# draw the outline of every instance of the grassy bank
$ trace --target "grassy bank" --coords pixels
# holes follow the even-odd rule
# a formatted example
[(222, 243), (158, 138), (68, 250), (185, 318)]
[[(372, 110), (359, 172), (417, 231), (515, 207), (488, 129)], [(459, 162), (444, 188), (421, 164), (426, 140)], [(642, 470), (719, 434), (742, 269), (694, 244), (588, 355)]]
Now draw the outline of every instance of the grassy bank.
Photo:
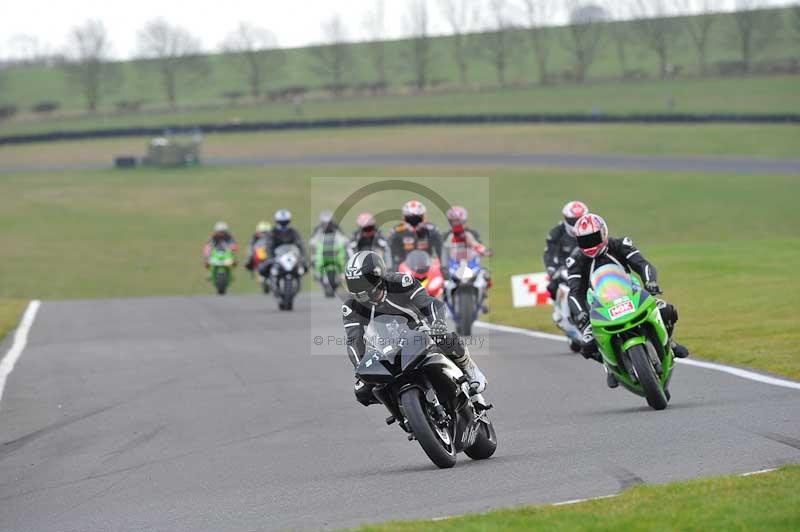
[[(13, 68), (7, 71), (0, 103), (14, 103), (27, 110), (38, 102), (57, 100), (66, 111), (82, 111), (84, 103), (79, 86), (70, 82), (58, 66), (28, 66)], [(178, 85), (178, 98), (182, 105), (221, 104), (223, 92), (247, 90), (241, 71), (229, 55), (209, 55), (210, 74), (207, 78)], [(117, 102), (140, 100), (151, 108), (164, 107), (165, 100), (156, 69), (142, 67), (134, 61), (120, 63), (121, 81), (101, 100), (101, 111), (112, 110)], [(282, 67), (266, 72), (267, 88), (271, 90), (291, 86), (320, 87), (332, 82), (314, 71), (315, 61), (310, 48), (286, 50)], [(506, 72), (507, 81), (510, 85), (535, 83), (539, 76), (528, 34), (523, 29), (512, 36), (516, 39)], [(785, 9), (780, 11), (784, 24), (763, 47), (759, 46), (754, 61), (783, 60), (797, 56), (800, 46), (795, 36), (792, 13)], [(718, 17), (710, 33), (707, 51), (708, 65), (715, 71), (717, 63), (739, 60), (738, 48), (731, 45), (730, 34), (734, 33), (735, 19), (730, 13)], [(652, 78), (658, 75), (658, 58), (636, 34), (629, 21), (613, 23), (628, 34), (625, 70)], [(430, 60), (430, 78), (443, 85), (460, 84), (458, 68), (452, 58), (452, 37), (432, 38)], [(394, 91), (406, 88), (415, 76), (407, 58), (409, 41), (389, 41), (385, 46), (388, 82)], [(564, 43), (569, 41), (567, 28), (551, 28), (550, 35), (549, 69), (552, 80), (561, 81), (570, 78), (575, 62)], [(682, 27), (680, 32), (671, 33), (668, 59), (680, 76), (698, 74), (698, 60), (689, 34)], [(622, 73), (614, 41), (608, 26), (589, 73), (589, 79), (617, 79)], [(486, 54), (476, 53), (487, 46), (479, 40), (472, 40), (474, 48), (468, 56), (469, 69), (466, 82), (469, 87), (497, 85), (496, 71)], [(352, 61), (347, 65), (345, 83), (354, 84), (376, 81), (369, 45), (361, 43), (350, 47)], [(713, 91), (708, 96), (724, 103), (724, 96)], [(595, 103), (583, 98), (580, 109), (590, 108)], [(571, 91), (572, 87), (568, 85), (550, 92)], [(255, 24), (270, 25), (270, 20), (253, 20)], [(344, 21), (355, 31), (358, 21)], [(624, 102), (628, 99), (619, 95), (617, 99)], [(740, 81), (725, 82), (736, 85)], [(596, 90), (588, 87), (587, 93)]]
[(800, 466), (786, 466), (775, 472), (747, 477), (732, 476), (654, 486), (638, 486), (627, 489), (616, 497), (563, 506), (534, 506), (505, 510), (500, 510), (437, 521), (421, 521), (395, 522), (359, 528), (359, 532), (400, 531), (506, 531), (539, 530), (557, 531), (578, 530), (605, 531), (695, 530), (712, 531), (748, 530), (773, 531), (796, 530), (800, 525), (800, 495), (796, 489), (800, 479)]
[[(794, 322), (794, 303), (800, 295), (794, 268), (800, 261), (800, 241), (794, 231), (800, 222), (794, 199), (800, 195), (800, 183), (795, 177), (718, 175), (539, 170), (483, 170), (491, 185), (490, 210), (484, 213), (485, 194), (454, 179), (447, 188), (453, 200), (472, 208), (472, 218), (497, 252), (490, 263), (497, 284), (492, 296), (491, 321), (550, 330), (549, 309), (511, 309), (509, 275), (541, 270), (540, 256), (545, 233), (557, 220), (561, 205), (570, 198), (581, 198), (608, 220), (612, 234), (629, 235), (658, 268), (666, 297), (680, 309), (679, 335), (699, 357), (741, 364), (800, 378), (799, 332)], [(146, 295), (211, 293), (200, 260), (200, 249), (213, 221), (226, 218), (241, 241), (246, 239), (256, 222), (283, 206), (295, 212), (297, 225), (305, 234), (310, 226), (312, 197), (327, 197), (330, 209), (349, 192), (338, 180), (311, 191), (308, 176), (474, 176), (474, 169), (197, 168), (172, 171), (154, 170), (0, 174), (0, 223), (5, 229), (0, 238), (6, 259), (0, 263), (0, 297), (19, 298), (121, 297)], [(233, 292), (251, 292), (256, 289), (240, 269)], [(441, 213), (432, 212), (433, 221), (442, 223)], [(402, 192), (396, 203), (410, 195)]]
[(642, 113), (795, 113), (800, 106), (799, 78), (795, 76), (772, 76), (759, 78), (730, 78), (632, 82), (598, 82), (585, 85), (575, 85), (496, 89), (476, 91), (463, 89), (445, 92), (371, 97), (344, 97), (339, 99), (308, 100), (302, 106), (302, 114), (297, 114), (293, 105), (281, 102), (227, 106), (222, 105), (186, 108), (179, 110), (160, 109), (134, 114), (103, 112), (94, 115), (70, 114), (45, 117), (23, 116), (10, 121), (0, 122), (0, 135), (28, 134), (58, 130), (77, 130), (143, 126), (153, 127), (189, 125), (204, 123), (234, 123), (244, 121), (268, 121), (415, 115), (423, 114), (440, 115), (519, 113), (598, 113), (619, 114)]

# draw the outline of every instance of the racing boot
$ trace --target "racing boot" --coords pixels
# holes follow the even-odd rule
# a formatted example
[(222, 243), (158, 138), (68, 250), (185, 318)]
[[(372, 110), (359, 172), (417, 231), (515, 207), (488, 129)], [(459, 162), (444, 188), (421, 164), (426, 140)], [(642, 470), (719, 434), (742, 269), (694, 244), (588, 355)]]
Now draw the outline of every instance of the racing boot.
[(487, 381), (485, 376), (472, 359), (467, 348), (465, 346), (461, 355), (454, 354), (452, 358), (453, 362), (465, 373), (469, 381), (471, 390), (476, 394), (481, 393), (485, 390)]
[(374, 385), (365, 383), (359, 379), (357, 379), (354, 386), (354, 393), (358, 402), (365, 406), (380, 403), (375, 397), (373, 393)]
[(670, 346), (672, 349), (674, 356), (678, 358), (687, 358), (690, 354), (688, 348), (683, 345), (678, 343), (673, 340), (670, 340)]
[(619, 384), (618, 380), (616, 378), (613, 374), (613, 373), (608, 370), (608, 368), (604, 368), (606, 369), (607, 377), (607, 386), (612, 389), (617, 388)]

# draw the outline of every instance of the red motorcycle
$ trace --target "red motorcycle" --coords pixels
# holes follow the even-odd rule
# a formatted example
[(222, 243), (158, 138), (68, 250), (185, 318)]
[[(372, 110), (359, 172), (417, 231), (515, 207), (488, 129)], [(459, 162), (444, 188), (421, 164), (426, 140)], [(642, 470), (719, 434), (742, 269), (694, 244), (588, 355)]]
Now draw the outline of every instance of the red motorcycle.
[(421, 284), (431, 297), (440, 297), (443, 292), (444, 284), (444, 279), (442, 275), (439, 259), (432, 259), (425, 251), (419, 250), (414, 250), (408, 254), (404, 262), (401, 263), (398, 268), (399, 272), (408, 274), (419, 280)]

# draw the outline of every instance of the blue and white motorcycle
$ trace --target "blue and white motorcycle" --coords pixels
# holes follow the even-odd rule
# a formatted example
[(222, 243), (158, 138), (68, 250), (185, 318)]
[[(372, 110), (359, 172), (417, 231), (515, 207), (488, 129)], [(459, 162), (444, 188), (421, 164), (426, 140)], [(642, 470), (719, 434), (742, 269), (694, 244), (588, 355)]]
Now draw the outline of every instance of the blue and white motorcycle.
[(456, 330), (459, 335), (466, 336), (471, 335), (472, 326), (484, 308), (486, 293), (489, 286), (487, 271), (480, 265), (480, 257), (477, 253), (473, 253), (468, 257), (460, 260), (452, 258), (448, 261), (447, 276), (445, 283), (445, 301), (456, 324)]

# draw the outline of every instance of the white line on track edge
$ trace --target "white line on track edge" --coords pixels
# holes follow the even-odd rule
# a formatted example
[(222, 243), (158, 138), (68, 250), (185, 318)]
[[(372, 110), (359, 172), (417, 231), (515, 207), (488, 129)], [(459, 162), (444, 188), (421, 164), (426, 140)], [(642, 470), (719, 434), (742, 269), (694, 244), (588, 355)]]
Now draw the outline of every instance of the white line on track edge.
[[(800, 390), (800, 382), (793, 381), (769, 376), (746, 370), (721, 364), (714, 363), (689, 359), (675, 359), (676, 363), (723, 372), (742, 378), (757, 382), (790, 389)], [(565, 342), (566, 340), (564, 336), (530, 330), (516, 327), (476, 321), (476, 326), (500, 332), (504, 332), (523, 335), (535, 338), (556, 341)]]
[[(33, 300), (29, 304), (16, 330), (13, 342), (11, 347), (6, 354), (0, 361), (0, 401), (2, 400), (6, 380), (13, 370), (17, 361), (20, 357), (27, 343), (28, 338), (28, 334), (33, 324), (41, 302), (37, 300)], [(0, 403), (0, 409), (3, 405)]]

